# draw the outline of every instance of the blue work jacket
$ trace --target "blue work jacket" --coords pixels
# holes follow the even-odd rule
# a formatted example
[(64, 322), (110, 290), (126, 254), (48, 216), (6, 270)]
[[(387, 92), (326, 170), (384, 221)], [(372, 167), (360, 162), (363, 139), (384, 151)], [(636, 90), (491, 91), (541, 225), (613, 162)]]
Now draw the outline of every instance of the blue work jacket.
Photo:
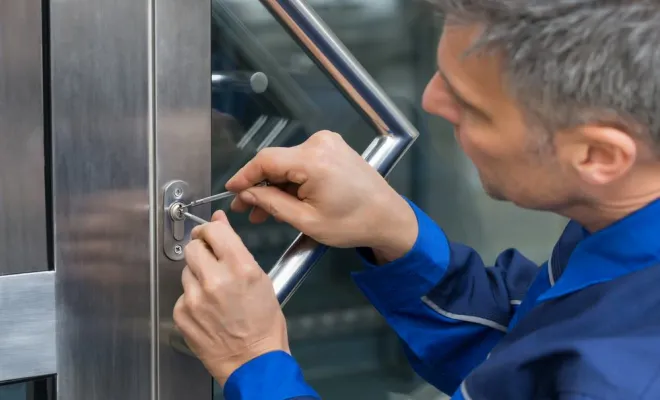
[[(512, 248), (501, 253), (492, 267), (487, 267), (477, 253), (467, 246), (450, 242), (440, 228), (424, 213), (410, 202), (420, 225), (417, 241), (408, 254), (390, 264), (375, 266), (369, 249), (359, 249), (366, 269), (354, 274), (355, 282), (398, 335), (414, 370), (427, 381), (456, 400), (517, 400), (538, 399), (579, 400), (660, 399), (660, 199), (640, 210), (604, 229), (591, 234), (574, 221), (569, 222), (547, 261), (539, 267)], [(284, 352), (271, 352), (248, 362), (231, 375), (224, 388), (226, 400), (252, 400), (319, 399), (318, 394), (307, 384), (295, 359)]]

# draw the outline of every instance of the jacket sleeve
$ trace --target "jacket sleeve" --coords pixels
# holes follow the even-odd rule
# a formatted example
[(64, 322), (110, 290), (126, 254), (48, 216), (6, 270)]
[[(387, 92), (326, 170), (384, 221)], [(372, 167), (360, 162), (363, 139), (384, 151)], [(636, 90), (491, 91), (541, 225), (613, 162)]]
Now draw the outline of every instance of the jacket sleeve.
[(419, 375), (444, 393), (453, 393), (472, 369), (485, 360), (492, 349), (506, 332), (509, 321), (538, 271), (538, 266), (512, 249), (502, 252), (493, 266), (487, 267), (477, 253), (467, 246), (450, 242), (440, 228), (413, 203), (409, 202), (415, 213), (419, 224), (418, 237), (412, 249), (399, 260), (377, 267), (373, 261), (373, 253), (368, 249), (358, 249), (366, 268), (352, 275), (356, 284), (397, 333), (412, 366)]
[(306, 383), (299, 366), (292, 356), (283, 351), (275, 351), (259, 356), (244, 364), (231, 374), (223, 388), (224, 400), (320, 400), (320, 396)]

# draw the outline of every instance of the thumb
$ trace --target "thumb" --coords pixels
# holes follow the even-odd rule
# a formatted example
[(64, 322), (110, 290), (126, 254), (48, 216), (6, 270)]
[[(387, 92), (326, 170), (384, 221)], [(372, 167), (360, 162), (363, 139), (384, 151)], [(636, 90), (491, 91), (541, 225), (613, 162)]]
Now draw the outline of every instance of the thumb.
[(218, 210), (212, 215), (212, 219), (210, 220), (213, 222), (219, 221), (225, 223), (229, 223), (226, 213), (222, 210)]
[(304, 231), (308, 220), (309, 222), (315, 210), (307, 203), (302, 201), (296, 197), (276, 187), (268, 186), (270, 187), (253, 187), (242, 192), (239, 195), (240, 200), (248, 204), (259, 208), (280, 221), (287, 223), (299, 230)]

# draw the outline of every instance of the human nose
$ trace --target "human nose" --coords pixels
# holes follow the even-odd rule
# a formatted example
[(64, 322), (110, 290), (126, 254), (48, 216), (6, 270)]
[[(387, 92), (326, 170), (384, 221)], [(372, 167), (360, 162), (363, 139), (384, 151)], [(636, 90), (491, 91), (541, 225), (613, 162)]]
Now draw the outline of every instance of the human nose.
[(433, 115), (439, 116), (445, 119), (454, 125), (459, 125), (461, 109), (452, 98), (447, 89), (444, 83), (437, 72), (436, 72), (427, 85), (424, 92), (422, 100), (422, 106), (425, 111)]

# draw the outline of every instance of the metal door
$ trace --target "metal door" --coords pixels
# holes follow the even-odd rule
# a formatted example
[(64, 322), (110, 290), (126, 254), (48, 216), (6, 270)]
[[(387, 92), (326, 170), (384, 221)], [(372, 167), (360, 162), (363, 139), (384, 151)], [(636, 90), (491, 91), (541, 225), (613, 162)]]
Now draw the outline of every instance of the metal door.
[[(352, 137), (353, 144), (364, 148), (364, 157), (383, 175), (388, 174), (416, 137), (418, 133), (307, 4), (300, 0), (262, 0), (251, 13), (233, 1), (207, 0), (76, 0), (56, 1), (28, 0), (0, 4), (0, 138), (0, 166), (0, 335), (0, 383), (31, 381), (30, 397), (68, 399), (210, 399), (214, 392), (210, 377), (197, 360), (183, 353), (172, 327), (171, 312), (180, 293), (181, 249), (193, 224), (185, 220), (185, 235), (173, 238), (167, 208), (171, 197), (190, 199), (218, 191), (230, 172), (264, 146), (289, 145), (320, 129), (332, 129), (338, 122), (355, 124), (352, 129), (375, 132)], [(270, 274), (281, 302), (286, 302), (326, 250), (305, 236), (297, 236), (278, 260), (259, 259)], [(275, 18), (301, 51), (288, 67), (260, 40), (246, 27), (245, 16)], [(310, 325), (294, 320), (293, 336)], [(210, 207), (195, 210), (198, 215), (209, 218)], [(257, 232), (257, 242), (264, 242), (263, 230)], [(296, 78), (291, 70), (308, 71)], [(287, 235), (265, 235), (280, 240)]]

